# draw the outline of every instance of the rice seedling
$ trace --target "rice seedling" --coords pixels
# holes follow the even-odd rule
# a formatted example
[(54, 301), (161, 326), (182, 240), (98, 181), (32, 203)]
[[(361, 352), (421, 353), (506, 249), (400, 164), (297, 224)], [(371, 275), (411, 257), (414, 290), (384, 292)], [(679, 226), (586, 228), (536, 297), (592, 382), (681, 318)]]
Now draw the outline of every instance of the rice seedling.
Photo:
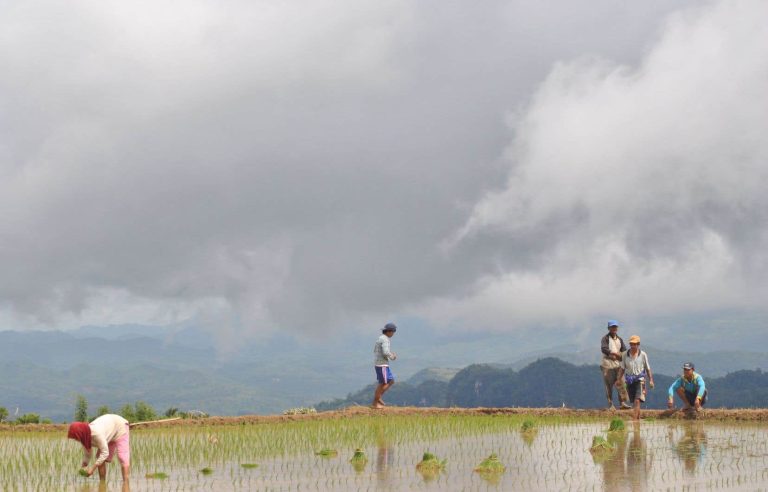
[(589, 450), (593, 453), (608, 453), (612, 452), (616, 449), (615, 445), (611, 443), (601, 436), (593, 436), (592, 444)]
[(439, 460), (433, 453), (425, 452), (422, 457), (422, 459), (418, 464), (417, 462), (416, 468), (422, 470), (439, 470), (444, 468), (448, 460)]
[(609, 427), (608, 432), (618, 432), (625, 431), (626, 429), (624, 420), (618, 417), (616, 417), (611, 420)]
[(521, 429), (520, 427), (521, 432), (530, 432), (535, 431), (537, 427), (536, 422), (532, 419), (527, 419), (522, 422)]
[(338, 451), (334, 449), (333, 449), (324, 448), (319, 451), (315, 453), (316, 455), (329, 458), (331, 457), (335, 457), (338, 455)]
[(78, 470), (78, 474), (81, 476), (88, 478), (89, 476), (86, 470), (81, 468), (81, 469)]
[(433, 453), (425, 452), (422, 457), (421, 461), (417, 463), (416, 468), (425, 480), (428, 481), (435, 479), (440, 472), (446, 467), (447, 460), (439, 460)]
[(165, 479), (169, 478), (169, 475), (163, 472), (155, 472), (151, 473), (147, 473), (144, 478), (151, 479)]
[(245, 469), (254, 469), (258, 467), (259, 467), (259, 465), (254, 463), (242, 463), (240, 466)]
[(484, 473), (503, 473), (507, 468), (500, 462), (496, 453), (492, 453), (477, 466), (473, 471)]
[(209, 475), (213, 474), (214, 470), (208, 467), (207, 467), (200, 469), (200, 473), (201, 473), (204, 475)]
[(366, 465), (368, 460), (364, 452), (361, 448), (357, 448), (354, 453), (350, 461), (355, 471), (359, 472), (363, 471)]

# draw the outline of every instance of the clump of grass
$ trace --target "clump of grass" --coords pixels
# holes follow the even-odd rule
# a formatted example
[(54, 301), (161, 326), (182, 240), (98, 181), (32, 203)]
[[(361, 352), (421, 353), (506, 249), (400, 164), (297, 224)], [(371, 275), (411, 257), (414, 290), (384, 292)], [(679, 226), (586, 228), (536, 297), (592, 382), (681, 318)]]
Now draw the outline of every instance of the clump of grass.
[(209, 475), (213, 473), (213, 469), (209, 468), (210, 467), (206, 467), (200, 470), (200, 472), (204, 475)]
[(355, 463), (359, 464), (360, 463), (365, 464), (368, 460), (364, 452), (361, 448), (357, 448), (354, 453), (352, 458), (350, 460), (351, 463), (355, 464)]
[(591, 453), (598, 453), (613, 452), (615, 449), (615, 445), (609, 442), (601, 436), (594, 436), (593, 439), (592, 445), (590, 449)]
[(163, 472), (155, 472), (153, 473), (147, 473), (144, 478), (153, 479), (166, 479), (170, 476)]
[(611, 432), (624, 431), (625, 429), (625, 424), (624, 420), (618, 417), (616, 417), (611, 420), (610, 425), (608, 431)]
[(364, 470), (368, 460), (365, 454), (361, 448), (357, 448), (354, 453), (352, 458), (350, 459), (350, 463), (351, 463), (356, 472), (361, 472)]
[(78, 474), (81, 476), (85, 477), (89, 477), (89, 476), (86, 470), (81, 468), (81, 469), (78, 470)]
[(433, 454), (428, 452), (424, 452), (422, 460), (416, 466), (417, 469), (421, 471), (438, 471), (444, 468), (448, 460), (440, 460)]
[(537, 427), (536, 421), (532, 419), (527, 419), (525, 420), (524, 420), (521, 426), (521, 432), (532, 432), (538, 430)]
[(254, 469), (258, 467), (260, 465), (253, 463), (242, 463), (241, 466), (242, 468), (249, 469)]
[(319, 456), (326, 457), (336, 457), (338, 454), (337, 450), (333, 449), (324, 448), (317, 452), (315, 454)]
[(494, 453), (492, 453), (475, 468), (474, 471), (487, 474), (502, 473), (505, 471), (506, 467), (499, 461), (498, 456)]
[(425, 452), (422, 459), (416, 466), (417, 471), (421, 474), (425, 481), (429, 482), (437, 478), (440, 473), (445, 467), (447, 460), (439, 460), (433, 453)]

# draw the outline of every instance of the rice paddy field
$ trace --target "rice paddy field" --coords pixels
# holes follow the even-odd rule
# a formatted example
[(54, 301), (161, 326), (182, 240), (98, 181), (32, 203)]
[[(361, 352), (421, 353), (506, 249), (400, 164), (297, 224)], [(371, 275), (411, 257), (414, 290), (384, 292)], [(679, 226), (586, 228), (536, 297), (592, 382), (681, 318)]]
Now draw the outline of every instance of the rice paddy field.
[[(122, 484), (118, 463), (109, 464), (107, 483), (77, 475), (82, 452), (77, 442), (65, 439), (65, 431), (5, 430), (0, 433), (0, 489), (7, 491), (71, 490), (78, 491), (132, 490), (136, 491), (233, 490), (297, 491), (306, 490), (607, 490), (768, 490), (768, 426), (764, 423), (750, 423), (648, 419), (610, 432), (612, 415), (586, 417), (513, 415), (393, 414), (382, 412), (338, 418), (304, 419), (222, 425), (195, 424), (153, 428), (137, 428), (131, 431), (132, 475), (128, 485)], [(493, 466), (476, 471), (482, 462)], [(591, 449), (601, 437), (603, 445)]]

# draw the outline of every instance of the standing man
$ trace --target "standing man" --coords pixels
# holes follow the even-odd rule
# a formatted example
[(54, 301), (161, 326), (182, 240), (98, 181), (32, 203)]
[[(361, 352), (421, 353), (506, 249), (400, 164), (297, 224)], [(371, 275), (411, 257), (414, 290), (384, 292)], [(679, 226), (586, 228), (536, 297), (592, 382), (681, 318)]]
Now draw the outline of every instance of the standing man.
[(694, 372), (695, 368), (693, 362), (688, 362), (683, 365), (683, 375), (673, 382), (668, 391), (668, 408), (674, 408), (674, 394), (677, 394), (683, 402), (683, 410), (686, 411), (694, 410), (699, 411), (706, 401), (707, 392), (704, 380), (698, 373)]
[(387, 323), (383, 329), (382, 334), (377, 340), (374, 347), (374, 358), (375, 370), (378, 383), (371, 408), (383, 408), (385, 404), (382, 399), (383, 394), (395, 383), (394, 377), (389, 367), (389, 361), (397, 358), (395, 353), (390, 350), (390, 340), (394, 335), (397, 329), (395, 323)]
[(646, 390), (645, 383), (647, 377), (651, 388), (654, 388), (654, 380), (649, 363), (647, 354), (640, 349), (640, 336), (634, 335), (629, 338), (630, 349), (623, 354), (619, 370), (619, 379), (616, 383), (617, 387), (626, 382), (629, 399), (633, 404), (634, 410), (633, 420), (639, 420), (641, 402), (645, 401)]
[[(607, 325), (608, 333), (601, 340), (601, 349), (602, 355), (601, 368), (609, 410), (615, 410), (613, 403), (613, 388), (617, 381), (622, 355), (627, 349), (622, 338), (618, 336), (619, 323), (615, 320), (609, 320)], [(632, 408), (627, 403), (628, 398), (623, 385), (617, 388), (617, 395), (622, 408)]]

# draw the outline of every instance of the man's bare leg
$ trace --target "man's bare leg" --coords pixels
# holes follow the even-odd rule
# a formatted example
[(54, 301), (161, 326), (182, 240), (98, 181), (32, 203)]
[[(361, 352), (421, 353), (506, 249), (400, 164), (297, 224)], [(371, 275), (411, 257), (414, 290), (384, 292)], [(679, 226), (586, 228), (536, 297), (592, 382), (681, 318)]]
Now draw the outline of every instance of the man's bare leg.
[(128, 482), (130, 475), (130, 465), (121, 463), (122, 478), (124, 482)]
[(379, 384), (376, 390), (372, 406), (375, 408), (381, 408), (384, 406), (384, 402), (382, 401), (382, 397), (385, 392), (394, 384), (394, 380), (390, 382), (385, 384)]
[(102, 482), (106, 480), (106, 463), (102, 463), (98, 468), (99, 478)]

